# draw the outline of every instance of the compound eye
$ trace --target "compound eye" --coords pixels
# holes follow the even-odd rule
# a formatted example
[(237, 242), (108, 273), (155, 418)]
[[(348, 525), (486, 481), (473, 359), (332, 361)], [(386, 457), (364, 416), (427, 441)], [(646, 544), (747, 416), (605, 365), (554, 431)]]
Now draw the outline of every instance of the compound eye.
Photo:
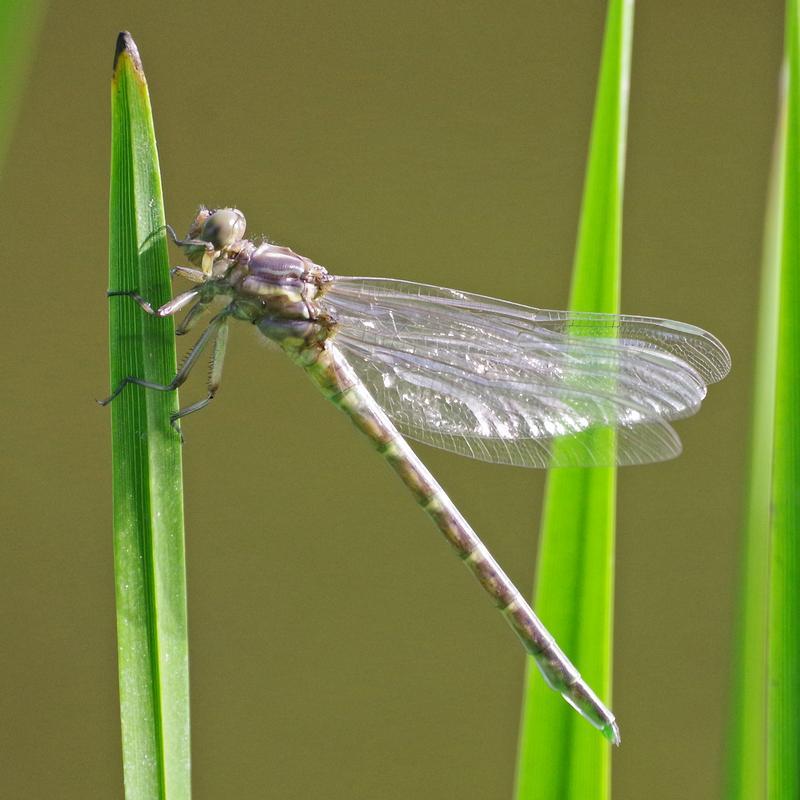
[(216, 251), (229, 246), (242, 239), (246, 229), (246, 221), (242, 212), (232, 207), (212, 211), (202, 225), (202, 229), (199, 238), (213, 244)]

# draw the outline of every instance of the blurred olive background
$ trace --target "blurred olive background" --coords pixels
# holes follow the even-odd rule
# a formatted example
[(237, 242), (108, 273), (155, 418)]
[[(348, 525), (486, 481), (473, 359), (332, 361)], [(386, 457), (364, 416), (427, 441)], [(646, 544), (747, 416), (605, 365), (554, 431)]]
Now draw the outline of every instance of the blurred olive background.
[[(148, 2), (51, 2), (41, 31), (0, 186), (0, 212), (9, 245), (5, 250), (3, 508), (0, 796), (20, 798), (122, 797), (111, 538), (109, 416), (93, 399), (107, 394), (107, 193), (109, 169), (109, 80), (117, 31), (130, 29), (143, 57), (154, 107), (168, 219), (183, 232), (199, 204), (236, 204), (248, 214), (251, 232), (293, 247), (339, 273), (384, 275), (448, 285), (546, 307), (566, 305), (605, 11), (605, 2)], [(509, 798), (512, 788), (524, 656), (515, 638), (390, 471), (285, 358), (260, 346), (251, 330), (235, 328), (220, 399), (184, 425), (195, 797), (200, 798)], [(643, 2), (636, 11), (625, 211), (623, 311), (688, 320), (714, 331), (732, 351), (735, 372), (712, 390), (699, 416), (678, 424), (686, 452), (675, 462), (623, 470), (620, 475), (614, 703), (624, 739), (613, 764), (615, 798), (712, 798), (721, 788), (761, 236), (782, 40), (782, 2)], [(421, 446), (419, 451), (515, 580), (531, 591), (544, 474), (462, 460)], [(202, 396), (201, 374), (182, 394), (184, 401)]]

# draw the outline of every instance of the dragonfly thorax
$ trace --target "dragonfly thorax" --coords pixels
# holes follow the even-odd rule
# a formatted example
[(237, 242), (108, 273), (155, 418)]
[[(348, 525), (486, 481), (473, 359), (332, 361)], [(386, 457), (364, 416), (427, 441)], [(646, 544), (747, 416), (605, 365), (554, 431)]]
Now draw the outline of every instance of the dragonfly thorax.
[(268, 243), (256, 245), (245, 240), (235, 245), (236, 250), (229, 273), (237, 316), (248, 319), (258, 326), (266, 337), (277, 342), (286, 350), (301, 350), (326, 339), (330, 332), (333, 322), (329, 314), (322, 314), (315, 301), (330, 279), (326, 270), (288, 248)]
[(252, 322), (268, 338), (278, 343), (290, 353), (299, 354), (324, 342), (334, 326), (334, 320), (330, 312), (323, 313), (315, 302), (331, 279), (325, 269), (288, 248), (266, 242), (257, 244), (245, 238), (246, 220), (242, 212), (235, 208), (211, 209), (201, 207), (185, 239), (180, 243), (191, 261), (202, 269), (197, 271), (205, 284), (203, 295), (206, 302), (215, 296), (226, 295), (231, 298), (227, 313), (234, 318)]

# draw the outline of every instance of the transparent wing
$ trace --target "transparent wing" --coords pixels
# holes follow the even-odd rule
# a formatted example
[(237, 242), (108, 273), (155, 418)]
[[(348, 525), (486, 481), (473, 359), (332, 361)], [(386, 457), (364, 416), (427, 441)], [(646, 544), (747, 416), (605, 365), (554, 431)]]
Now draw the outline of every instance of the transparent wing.
[[(335, 340), (358, 375), (400, 430), (410, 438), (481, 460), (531, 467), (645, 463), (675, 457), (680, 451), (680, 441), (668, 421), (693, 414), (700, 406), (707, 384), (721, 379), (730, 369), (730, 358), (724, 347), (706, 331), (681, 323), (651, 318), (543, 310), (443, 288), (390, 279), (337, 277), (319, 302), (338, 319)], [(601, 431), (616, 429), (615, 446)]]

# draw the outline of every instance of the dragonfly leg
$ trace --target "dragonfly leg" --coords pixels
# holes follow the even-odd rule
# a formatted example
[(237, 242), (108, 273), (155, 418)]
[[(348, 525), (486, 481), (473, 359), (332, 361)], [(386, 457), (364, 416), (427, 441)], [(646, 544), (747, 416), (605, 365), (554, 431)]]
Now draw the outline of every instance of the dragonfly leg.
[(129, 291), (114, 291), (110, 290), (106, 292), (107, 297), (124, 296), (130, 297), (145, 311), (149, 314), (154, 315), (157, 314), (151, 303), (143, 298), (142, 296), (133, 290)]
[(199, 289), (193, 289), (179, 294), (163, 305), (156, 309), (153, 308), (152, 304), (135, 291), (131, 290), (110, 291), (106, 292), (108, 297), (121, 296), (127, 296), (132, 298), (143, 310), (149, 314), (160, 317), (172, 316), (186, 306), (200, 294)]
[(165, 228), (173, 244), (180, 245), (180, 240), (174, 228), (170, 224), (166, 224)]
[(189, 331), (196, 323), (208, 307), (208, 303), (204, 302), (201, 300), (196, 303), (188, 312), (184, 318), (176, 328), (175, 332), (178, 336), (183, 335)]
[(127, 385), (132, 384), (159, 391), (171, 391), (177, 389), (185, 382), (203, 350), (211, 338), (215, 336), (220, 328), (226, 320), (229, 313), (227, 308), (211, 320), (209, 325), (188, 353), (182, 365), (172, 380), (166, 384), (160, 384), (132, 376), (124, 377), (107, 398), (97, 401), (99, 405), (104, 406), (113, 401)]
[(215, 249), (213, 244), (204, 240), (191, 238), (179, 239), (174, 229), (171, 225), (166, 225), (165, 227), (172, 241), (175, 245), (180, 247), (193, 246), (204, 249), (201, 266), (201, 273), (206, 277), (210, 276), (215, 258)]
[(177, 275), (195, 283), (203, 283), (207, 278), (206, 274), (197, 269), (180, 265), (176, 265), (171, 268), (170, 272), (173, 277)]
[(176, 424), (178, 420), (207, 406), (214, 398), (221, 384), (222, 371), (228, 336), (228, 322), (225, 318), (217, 328), (213, 351), (211, 357), (208, 384), (208, 396), (182, 409), (171, 416), (170, 420), (173, 427), (180, 433), (180, 427)]
[(210, 243), (201, 239), (188, 238), (180, 239), (172, 226), (166, 223), (165, 228), (173, 244), (180, 247), (190, 245), (207, 248)]

